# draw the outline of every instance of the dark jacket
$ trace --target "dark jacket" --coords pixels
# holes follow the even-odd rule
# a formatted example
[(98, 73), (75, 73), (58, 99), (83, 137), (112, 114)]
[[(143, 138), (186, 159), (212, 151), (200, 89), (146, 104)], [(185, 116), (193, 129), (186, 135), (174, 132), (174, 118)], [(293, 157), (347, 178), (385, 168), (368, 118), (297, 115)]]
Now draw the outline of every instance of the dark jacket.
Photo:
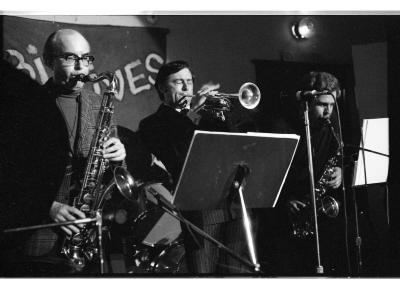
[(171, 174), (175, 185), (176, 185), (182, 167), (194, 132), (196, 127), (188, 117), (179, 113), (172, 108), (163, 104), (161, 104), (156, 113), (153, 114), (147, 117), (140, 122), (138, 132), (140, 137), (151, 153), (161, 160), (167, 169)]
[[(79, 194), (80, 189), (78, 184), (73, 185), (73, 181), (82, 179), (86, 165), (86, 159), (88, 155), (96, 127), (96, 121), (100, 109), (102, 97), (86, 89), (82, 89), (80, 97), (80, 111), (77, 142), (73, 158), (68, 160), (64, 168), (64, 172), (61, 183), (53, 191), (55, 194), (52, 200), (71, 205), (73, 198)], [(60, 228), (55, 228), (51, 229), (45, 229), (33, 232), (25, 244), (24, 254), (31, 256), (40, 256), (49, 254), (58, 254), (61, 240), (63, 233)], [(65, 149), (70, 149), (69, 144), (67, 126), (58, 108), (53, 115), (53, 120), (60, 128), (55, 132), (53, 136), (57, 136), (63, 139), (59, 144)], [(43, 97), (55, 105), (55, 101), (58, 94), (52, 83), (52, 79), (50, 79), (43, 87)], [(112, 136), (117, 136), (116, 126), (113, 119), (111, 124)], [(49, 223), (53, 222), (48, 215), (51, 204), (47, 210), (47, 216), (41, 223)]]
[[(2, 61), (0, 81), (1, 90), (0, 121), (0, 230), (40, 224), (49, 214), (49, 210), (64, 175), (68, 151), (65, 143), (68, 139), (63, 131), (63, 120), (53, 100), (48, 97), (43, 87), (23, 72), (15, 69)], [(0, 236), (0, 251), (7, 259), (6, 263), (11, 265), (11, 259), (18, 258), (23, 242), (31, 232), (24, 231)]]
[[(195, 130), (222, 131), (228, 131), (228, 124), (220, 121), (214, 121), (211, 119), (200, 120), (199, 126), (196, 126), (185, 114), (181, 114), (171, 107), (161, 104), (157, 111), (153, 114), (147, 117), (140, 122), (138, 132), (142, 140), (146, 145), (150, 152), (163, 162), (163, 163), (172, 176), (175, 187), (179, 178), (187, 152)], [(196, 212), (187, 212), (185, 216), (197, 225), (204, 225), (225, 222), (231, 220), (232, 216), (237, 217), (237, 213), (231, 213), (224, 209)]]

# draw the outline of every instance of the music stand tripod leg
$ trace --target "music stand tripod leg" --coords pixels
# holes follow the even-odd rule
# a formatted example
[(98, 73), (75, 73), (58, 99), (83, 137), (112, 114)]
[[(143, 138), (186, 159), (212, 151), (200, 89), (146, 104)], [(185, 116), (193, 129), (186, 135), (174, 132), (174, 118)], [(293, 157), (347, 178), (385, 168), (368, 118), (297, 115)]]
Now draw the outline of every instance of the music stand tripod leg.
[(224, 251), (251, 269), (253, 272), (260, 273), (259, 267), (246, 259), (245, 259), (237, 254), (220, 242), (196, 226), (181, 215), (177, 210), (176, 206), (171, 203), (161, 195), (155, 191), (150, 188), (145, 188), (145, 190), (149, 192), (157, 201), (159, 207), (172, 216), (182, 222), (205, 239), (209, 241), (215, 245), (220, 249)]
[(254, 240), (252, 230), (251, 222), (249, 218), (245, 202), (244, 200), (243, 191), (246, 184), (246, 178), (249, 173), (249, 168), (245, 165), (242, 164), (238, 166), (237, 177), (239, 176), (239, 179), (234, 181), (234, 186), (237, 190), (239, 195), (243, 219), (243, 224), (246, 236), (246, 239), (248, 248), (252, 262), (255, 265), (256, 271), (260, 271), (260, 265), (257, 260), (256, 249), (255, 251)]

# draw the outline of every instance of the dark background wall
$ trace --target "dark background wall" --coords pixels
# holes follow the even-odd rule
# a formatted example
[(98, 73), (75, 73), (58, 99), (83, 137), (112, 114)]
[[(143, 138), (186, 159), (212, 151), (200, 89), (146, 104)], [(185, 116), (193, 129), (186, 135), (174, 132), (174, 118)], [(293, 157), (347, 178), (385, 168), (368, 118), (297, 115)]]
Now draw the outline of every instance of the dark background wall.
[[(356, 94), (357, 100), (363, 108), (359, 113), (366, 118), (387, 116), (386, 109), (387, 96), (386, 91), (387, 75), (380, 72), (386, 69), (386, 63), (379, 61), (380, 67), (376, 66), (377, 59), (383, 59), (387, 58), (385, 49), (381, 47), (386, 45), (387, 39), (388, 20), (398, 16), (372, 15), (215, 15), (176, 15), (142, 16), (23, 16), (35, 19), (77, 24), (157, 27), (164, 28), (169, 30), (167, 37), (167, 60), (185, 59), (190, 62), (196, 74), (196, 88), (207, 81), (220, 82), (222, 91), (229, 92), (237, 91), (242, 83), (249, 81), (255, 82), (256, 77), (255, 70), (252, 60), (274, 60), (278, 61), (335, 64), (350, 64), (355, 59), (361, 61), (356, 65), (355, 78), (362, 76), (355, 84), (356, 89), (360, 89), (360, 94)], [(309, 39), (301, 41), (296, 40), (291, 34), (291, 24), (308, 16), (314, 24), (314, 35)], [(382, 92), (372, 95), (381, 99), (378, 103), (363, 93), (372, 89)], [(376, 59), (371, 63), (368, 59), (369, 55)], [(379, 48), (367, 48), (378, 43)], [(366, 78), (374, 78), (378, 81), (363, 80)], [(149, 108), (148, 113), (154, 112), (154, 108)]]

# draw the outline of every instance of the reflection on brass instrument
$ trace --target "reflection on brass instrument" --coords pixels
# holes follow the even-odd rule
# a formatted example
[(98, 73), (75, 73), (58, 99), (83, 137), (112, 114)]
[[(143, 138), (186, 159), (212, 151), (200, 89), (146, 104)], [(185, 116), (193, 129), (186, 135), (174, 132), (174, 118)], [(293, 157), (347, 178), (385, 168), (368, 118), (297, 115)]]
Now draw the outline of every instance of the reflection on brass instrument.
[(208, 111), (212, 113), (223, 121), (225, 120), (224, 112), (228, 112), (231, 111), (232, 105), (231, 99), (238, 99), (240, 103), (244, 108), (249, 109), (253, 109), (258, 106), (261, 99), (261, 94), (259, 88), (253, 83), (247, 82), (242, 85), (237, 93), (222, 93), (215, 91), (211, 91), (205, 95), (206, 101), (194, 110), (196, 112), (202, 110)]
[[(330, 195), (330, 189), (326, 185), (334, 171), (334, 167), (337, 166), (337, 156), (332, 156), (328, 161), (325, 166), (324, 171), (320, 179), (315, 186), (315, 195), (317, 210), (317, 215), (322, 215), (328, 218), (336, 218), (339, 214), (339, 203), (334, 197)], [(314, 235), (314, 229), (312, 215), (312, 205), (310, 199), (307, 197), (303, 202), (306, 206), (297, 213), (295, 214), (290, 214), (290, 218), (292, 225), (292, 234), (294, 237), (303, 239), (312, 235)]]
[[(141, 183), (134, 180), (127, 170), (121, 167), (116, 167), (113, 172), (113, 178), (109, 184), (105, 186), (102, 184), (104, 172), (108, 169), (109, 165), (108, 160), (103, 158), (102, 151), (102, 144), (108, 139), (111, 134), (111, 120), (114, 109), (114, 99), (116, 92), (116, 79), (114, 74), (108, 73), (97, 75), (84, 76), (79, 80), (96, 82), (103, 79), (108, 79), (110, 83), (103, 95), (100, 110), (97, 119), (95, 132), (91, 144), (84, 175), (83, 181), (80, 192), (74, 199), (73, 206), (85, 213), (86, 217), (94, 217), (97, 211), (102, 211), (105, 200), (110, 196), (110, 192), (116, 187), (124, 197), (130, 200), (138, 200)], [(89, 262), (98, 257), (99, 251), (98, 244), (96, 238), (96, 229), (92, 226), (86, 225), (80, 232), (71, 236), (66, 238), (62, 248), (62, 253), (65, 254), (75, 267), (76, 271), (82, 270)]]
[(133, 265), (129, 269), (128, 273), (133, 274), (141, 273), (154, 274), (159, 274), (166, 273), (170, 274), (185, 273), (186, 269), (184, 263), (185, 249), (183, 243), (176, 241), (172, 243), (167, 245), (158, 245), (150, 246), (143, 244), (139, 246), (135, 246), (132, 258)]

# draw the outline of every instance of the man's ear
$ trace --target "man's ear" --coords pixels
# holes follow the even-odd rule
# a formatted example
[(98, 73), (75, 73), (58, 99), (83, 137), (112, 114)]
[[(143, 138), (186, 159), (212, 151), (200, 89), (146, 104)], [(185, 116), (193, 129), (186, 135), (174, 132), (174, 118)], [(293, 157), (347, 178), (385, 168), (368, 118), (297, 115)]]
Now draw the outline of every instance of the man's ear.
[(162, 83), (159, 87), (159, 91), (164, 95), (167, 91), (167, 89), (165, 85), (163, 84)]
[(53, 57), (46, 57), (45, 56), (44, 61), (45, 64), (48, 68), (53, 69), (53, 65), (54, 59)]
[(345, 92), (345, 89), (338, 89), (337, 92), (336, 99), (340, 98), (342, 94), (342, 91)]
[(159, 95), (161, 100), (164, 101), (165, 99), (165, 94), (166, 94), (168, 90), (165, 85), (160, 85), (159, 88)]

